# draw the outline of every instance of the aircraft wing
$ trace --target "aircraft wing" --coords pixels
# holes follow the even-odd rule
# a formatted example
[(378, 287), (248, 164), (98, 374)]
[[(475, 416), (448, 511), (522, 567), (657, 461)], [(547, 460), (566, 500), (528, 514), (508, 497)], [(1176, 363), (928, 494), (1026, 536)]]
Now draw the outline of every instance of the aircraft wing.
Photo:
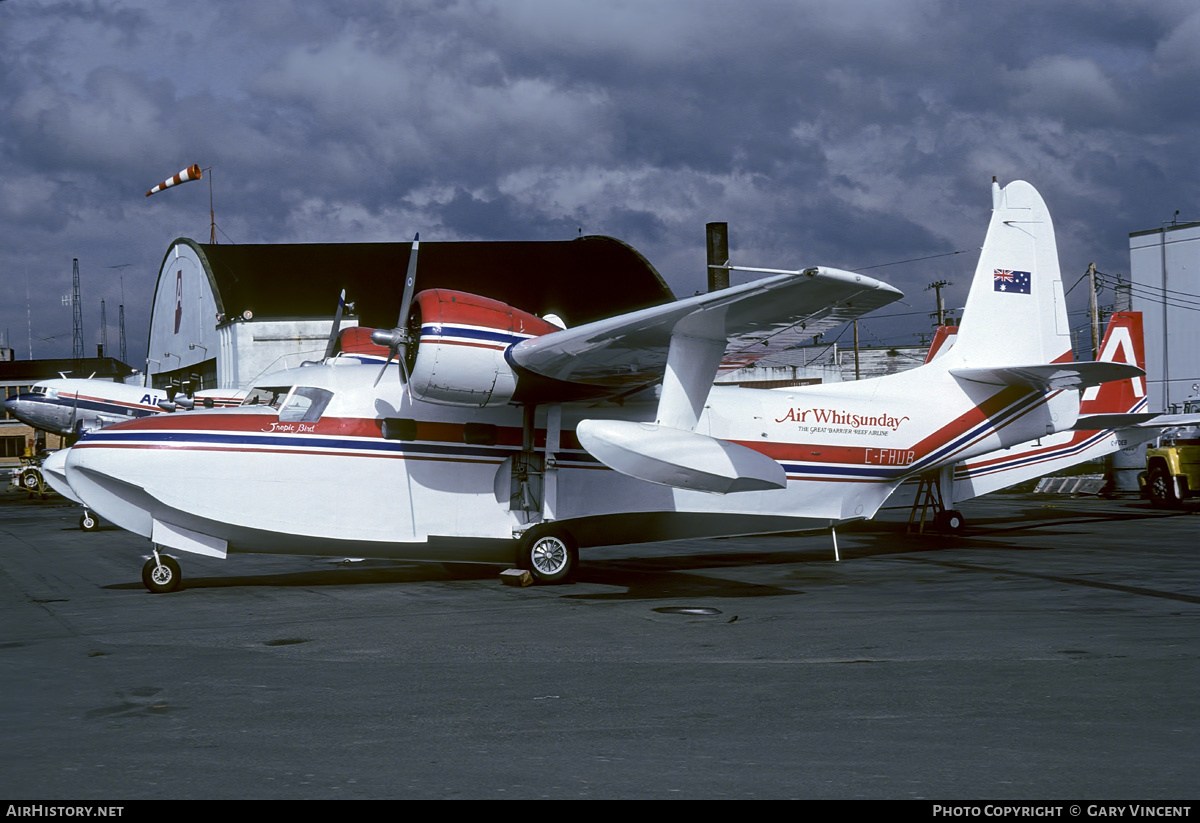
[(1144, 376), (1145, 372), (1136, 366), (1124, 363), (1086, 361), (1009, 367), (952, 369), (950, 373), (957, 377), (975, 382), (1005, 386), (1021, 386), (1042, 391), (1086, 388), (1107, 382)]
[(525, 340), (513, 346), (506, 355), (516, 366), (555, 380), (619, 389), (653, 384), (663, 379), (673, 336), (725, 342), (721, 368), (738, 368), (771, 352), (854, 319), (903, 296), (899, 290), (868, 276), (830, 268), (819, 267), (779, 273), (759, 280)]

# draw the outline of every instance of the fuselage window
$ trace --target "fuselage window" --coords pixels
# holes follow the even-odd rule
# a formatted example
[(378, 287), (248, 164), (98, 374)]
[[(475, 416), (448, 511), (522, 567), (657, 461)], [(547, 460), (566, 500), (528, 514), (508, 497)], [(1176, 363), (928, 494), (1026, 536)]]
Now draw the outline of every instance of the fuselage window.
[(328, 390), (312, 387), (297, 387), (288, 398), (280, 410), (279, 417), (280, 422), (314, 422), (318, 420), (334, 395)]

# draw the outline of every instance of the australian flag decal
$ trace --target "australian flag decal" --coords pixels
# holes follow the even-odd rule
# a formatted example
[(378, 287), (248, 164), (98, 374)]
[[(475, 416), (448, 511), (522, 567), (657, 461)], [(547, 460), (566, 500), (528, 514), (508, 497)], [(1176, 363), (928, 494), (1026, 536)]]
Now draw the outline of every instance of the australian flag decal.
[(1022, 294), (1031, 294), (1031, 272), (1001, 269), (994, 269), (994, 291)]

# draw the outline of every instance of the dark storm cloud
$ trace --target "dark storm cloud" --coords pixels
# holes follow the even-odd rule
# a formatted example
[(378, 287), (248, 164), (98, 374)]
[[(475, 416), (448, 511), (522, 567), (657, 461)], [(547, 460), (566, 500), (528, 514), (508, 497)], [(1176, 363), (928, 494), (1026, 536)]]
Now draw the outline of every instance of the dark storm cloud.
[[(919, 0), (876, 2), (470, 2), (301, 4), (266, 0), (253, 3), (0, 3), (0, 215), (9, 241), (0, 251), (6, 288), (21, 291), (30, 272), (35, 339), (71, 327), (59, 297), (69, 289), (70, 257), (80, 256), (93, 329), (101, 296), (116, 301), (124, 272), (129, 340), (142, 346), (154, 276), (168, 243), (178, 235), (207, 240), (210, 182), (221, 242), (279, 242), (435, 239), (553, 239), (605, 232), (634, 244), (682, 294), (703, 283), (703, 223), (727, 220), (736, 263), (770, 266), (866, 266), (978, 247), (987, 223), (990, 177), (1028, 179), (1043, 193), (1056, 220), (1064, 273), (1098, 262), (1106, 271), (1128, 270), (1128, 232), (1157, 226), (1177, 209), (1199, 219), (1194, 183), (1200, 14), (1188, 1), (965, 4)], [(963, 255), (874, 270), (921, 300), (927, 283), (943, 277), (965, 285)], [(145, 189), (193, 162), (212, 168), (203, 181), (145, 199)], [(23, 341), (24, 312), (10, 304), (3, 322), (16, 341)], [(69, 352), (69, 338), (35, 346), (38, 357)]]

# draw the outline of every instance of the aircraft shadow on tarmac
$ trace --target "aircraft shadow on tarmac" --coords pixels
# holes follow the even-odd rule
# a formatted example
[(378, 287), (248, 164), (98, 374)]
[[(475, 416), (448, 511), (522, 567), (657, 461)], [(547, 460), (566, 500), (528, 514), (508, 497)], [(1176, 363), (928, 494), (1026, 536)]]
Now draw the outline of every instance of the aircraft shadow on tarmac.
[[(605, 560), (581, 565), (578, 582), (611, 586), (622, 590), (618, 592), (580, 594), (570, 583), (550, 590), (562, 596), (585, 599), (658, 599), (688, 596), (732, 597), (796, 595), (802, 593), (796, 590), (688, 573), (681, 570), (717, 569), (761, 563), (795, 563), (799, 554), (790, 552), (744, 555), (697, 555), (668, 558), (666, 563), (635, 559)], [(502, 567), (465, 564), (445, 565), (430, 563), (388, 568), (336, 568), (256, 575), (237, 575), (184, 578), (181, 591), (242, 587), (302, 587), (377, 585), (471, 581), (494, 581), (501, 586), (498, 575)], [(145, 591), (140, 581), (104, 586), (111, 590)], [(805, 552), (804, 559), (818, 559)]]
[[(703, 551), (693, 544), (659, 550), (651, 556), (611, 556), (616, 549), (604, 549), (605, 556), (588, 558), (588, 549), (583, 550), (577, 582), (612, 587), (612, 591), (584, 593), (569, 584), (549, 590), (565, 598), (593, 600), (668, 599), (686, 597), (731, 598), (801, 595), (804, 591), (788, 586), (756, 584), (721, 575), (721, 571), (742, 567), (800, 565), (806, 572), (795, 577), (797, 583), (818, 583), (837, 573), (829, 531), (807, 531), (754, 537), (717, 538), (704, 542)], [(837, 530), (842, 563), (878, 556), (937, 552), (965, 548), (1028, 552), (1054, 549), (1052, 540), (1043, 545), (1016, 545), (1003, 538), (1020, 532), (1025, 537), (1052, 528), (1055, 538), (1071, 533), (1063, 527), (1117, 521), (1148, 520), (1192, 514), (1189, 510), (1164, 511), (1147, 507), (1103, 512), (1065, 505), (1027, 507), (1018, 514), (974, 520), (963, 535), (907, 534), (905, 523), (873, 521), (849, 525)], [(327, 568), (288, 572), (188, 577), (185, 572), (183, 590), (243, 587), (305, 587), (403, 584), (466, 581), (498, 581), (499, 566), (480, 564), (448, 564), (369, 560), (351, 564), (331, 562)], [(105, 586), (112, 590), (144, 590), (140, 581)]]

